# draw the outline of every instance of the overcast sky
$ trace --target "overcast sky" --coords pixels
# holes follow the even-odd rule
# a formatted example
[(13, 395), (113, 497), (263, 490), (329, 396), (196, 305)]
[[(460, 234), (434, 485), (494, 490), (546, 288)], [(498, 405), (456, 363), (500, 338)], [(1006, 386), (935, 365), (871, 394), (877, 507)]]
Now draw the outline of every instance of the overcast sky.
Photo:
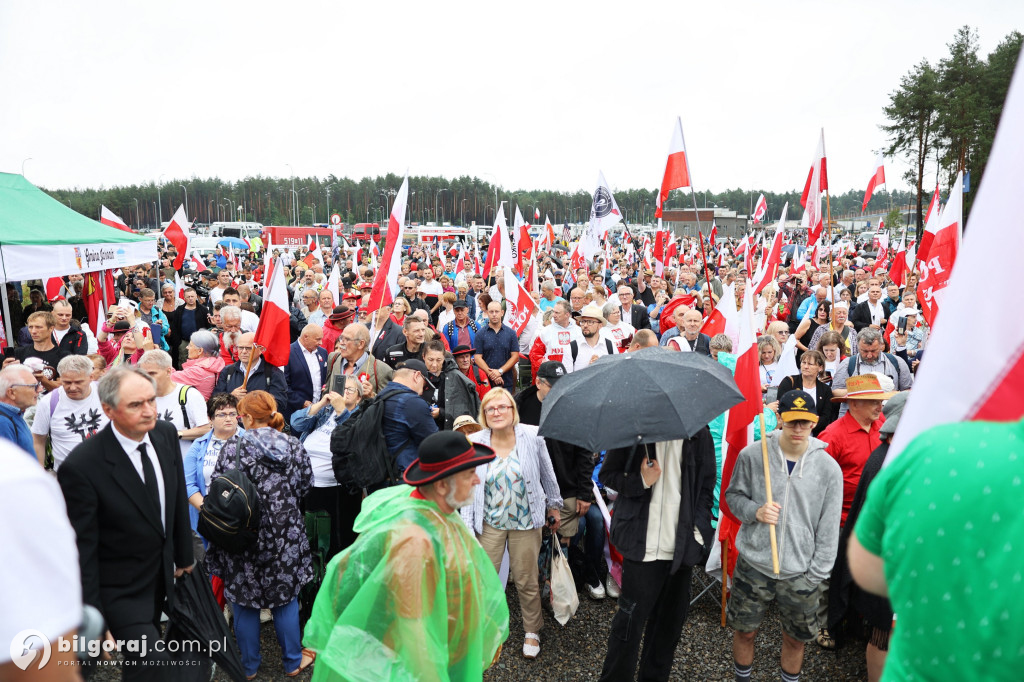
[[(303, 2), (81, 2), (0, 0), (0, 172), (24, 172), (31, 182), (50, 188), (107, 186), (194, 177), (296, 176), (373, 176), (385, 173), (479, 177), (508, 189), (594, 190), (599, 169), (614, 189), (659, 186), (675, 116), (681, 115), (694, 185), (716, 191), (738, 187), (783, 191), (803, 186), (821, 126), (824, 130), (832, 191), (865, 187), (882, 135), (882, 110), (903, 74), (923, 58), (937, 64), (961, 24), (978, 28), (982, 58), (1011, 30), (1024, 30), (1024, 3), (1020, 0), (807, 2), (791, 0), (744, 2), (563, 2)], [(886, 173), (893, 187), (902, 187), (906, 161), (889, 160)]]

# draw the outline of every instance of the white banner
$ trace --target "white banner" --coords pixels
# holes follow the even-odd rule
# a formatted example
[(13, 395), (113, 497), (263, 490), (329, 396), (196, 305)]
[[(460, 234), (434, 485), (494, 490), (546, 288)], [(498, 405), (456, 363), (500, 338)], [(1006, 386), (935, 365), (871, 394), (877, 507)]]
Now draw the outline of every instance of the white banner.
[(0, 282), (42, 279), (73, 274), (79, 274), (157, 261), (157, 239), (147, 241), (69, 245), (0, 245)]

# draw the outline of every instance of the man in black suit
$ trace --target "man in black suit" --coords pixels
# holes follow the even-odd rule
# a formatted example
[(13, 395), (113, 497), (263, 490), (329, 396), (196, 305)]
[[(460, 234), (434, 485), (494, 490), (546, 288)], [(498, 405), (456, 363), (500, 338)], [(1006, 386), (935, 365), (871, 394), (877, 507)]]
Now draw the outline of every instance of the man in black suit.
[(632, 287), (624, 283), (620, 283), (617, 289), (617, 295), (619, 299), (622, 312), (622, 320), (628, 322), (636, 329), (650, 329), (651, 327), (649, 316), (646, 307), (638, 304), (633, 303), (634, 297), (634, 291)]
[[(239, 400), (249, 391), (262, 390), (272, 394), (280, 412), (287, 408), (289, 389), (284, 373), (280, 368), (268, 364), (261, 356), (261, 349), (255, 346), (253, 332), (239, 335), (237, 348), (239, 357), (237, 362), (227, 365), (221, 370), (213, 393), (229, 393)], [(246, 380), (246, 369), (251, 357), (252, 364), (247, 382)]]
[(72, 449), (57, 475), (65, 499), (68, 516), (76, 532), (84, 602), (97, 608), (103, 615), (113, 639), (146, 643), (134, 651), (126, 647), (123, 679), (157, 679), (175, 672), (166, 651), (154, 651), (154, 644), (160, 637), (159, 627), (161, 610), (169, 612), (174, 595), (174, 578), (192, 570), (193, 549), (182, 461), (175, 428), (157, 418), (155, 382), (137, 367), (120, 367), (110, 370), (99, 382), (98, 395), (110, 423), (96, 435)]
[(309, 324), (303, 328), (297, 341), (291, 344), (289, 360), (284, 370), (289, 392), (289, 399), (285, 416), (288, 422), (292, 413), (319, 400), (321, 396), (321, 389), (327, 378), (327, 351), (319, 346), (324, 336), (321, 327), (315, 324)]

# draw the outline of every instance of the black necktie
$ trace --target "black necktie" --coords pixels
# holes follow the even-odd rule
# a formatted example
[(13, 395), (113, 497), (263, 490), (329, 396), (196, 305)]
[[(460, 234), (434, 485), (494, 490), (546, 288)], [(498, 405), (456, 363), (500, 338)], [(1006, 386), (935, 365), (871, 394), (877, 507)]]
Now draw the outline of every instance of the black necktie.
[(147, 447), (145, 443), (141, 443), (138, 448), (141, 456), (144, 478), (144, 483), (148, 494), (154, 505), (158, 519), (163, 522), (162, 518), (159, 491), (154, 467), (147, 453)]

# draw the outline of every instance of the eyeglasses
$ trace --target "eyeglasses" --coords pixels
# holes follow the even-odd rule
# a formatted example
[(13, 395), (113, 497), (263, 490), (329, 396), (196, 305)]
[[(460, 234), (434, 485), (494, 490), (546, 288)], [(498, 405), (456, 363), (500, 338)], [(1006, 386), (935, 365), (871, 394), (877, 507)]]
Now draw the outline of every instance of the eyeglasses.
[(254, 350), (254, 346), (236, 346), (237, 351), (250, 351)]
[(509, 411), (512, 410), (512, 406), (505, 404), (507, 405), (500, 405), (489, 407), (484, 410), (484, 413), (490, 415), (495, 415), (504, 414)]
[(35, 383), (18, 383), (8, 385), (12, 388), (19, 387), (29, 387), (35, 389), (39, 388), (41, 385), (40, 381)]
[(214, 418), (221, 419), (236, 419), (239, 415), (236, 413), (218, 412), (214, 414)]
[(814, 426), (814, 422), (807, 420), (794, 420), (796, 421), (783, 422), (784, 426), (796, 429), (810, 429)]
[(347, 387), (343, 390), (346, 394), (353, 393), (358, 393), (358, 389), (354, 387)]

